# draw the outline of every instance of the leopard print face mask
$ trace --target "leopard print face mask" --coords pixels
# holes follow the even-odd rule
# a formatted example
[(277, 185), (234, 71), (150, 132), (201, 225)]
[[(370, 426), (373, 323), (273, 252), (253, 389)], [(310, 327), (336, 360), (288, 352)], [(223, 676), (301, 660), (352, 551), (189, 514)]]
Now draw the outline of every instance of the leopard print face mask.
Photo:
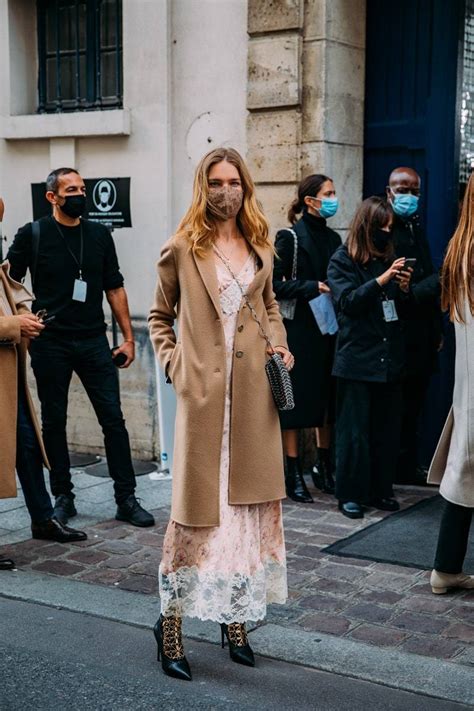
[(224, 187), (209, 188), (208, 203), (209, 210), (213, 216), (220, 220), (226, 220), (236, 217), (243, 203), (243, 189), (239, 186), (222, 186)]

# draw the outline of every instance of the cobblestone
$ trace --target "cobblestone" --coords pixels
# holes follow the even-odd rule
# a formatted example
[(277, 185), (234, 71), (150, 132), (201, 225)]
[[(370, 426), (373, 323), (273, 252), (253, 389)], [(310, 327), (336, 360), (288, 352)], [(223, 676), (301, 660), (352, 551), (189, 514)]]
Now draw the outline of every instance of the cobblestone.
[[(456, 591), (440, 598), (432, 595), (429, 583), (429, 572), (402, 566), (327, 554), (324, 549), (328, 545), (384, 518), (386, 514), (373, 511), (361, 521), (349, 521), (339, 514), (333, 498), (311, 489), (318, 505), (301, 506), (284, 502), (285, 526), (288, 554), (289, 601), (283, 606), (270, 606), (267, 621), (284, 627), (288, 626), (352, 639), (386, 649), (391, 648), (471, 666), (474, 662), (474, 596), (473, 591)], [(166, 507), (153, 511), (158, 525), (149, 529), (139, 529), (114, 520), (104, 521), (88, 528), (88, 540), (68, 545), (32, 540), (1, 547), (0, 553), (15, 560), (18, 568), (74, 578), (94, 585), (111, 586), (157, 597), (157, 572), (169, 511)], [(403, 508), (433, 494), (428, 489), (418, 489), (406, 494), (401, 489), (397, 493)]]

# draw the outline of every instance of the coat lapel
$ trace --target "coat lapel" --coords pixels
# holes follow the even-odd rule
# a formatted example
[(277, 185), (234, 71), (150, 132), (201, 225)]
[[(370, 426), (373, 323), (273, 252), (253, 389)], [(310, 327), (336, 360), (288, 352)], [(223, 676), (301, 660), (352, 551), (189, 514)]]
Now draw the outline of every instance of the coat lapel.
[(222, 317), (222, 314), (220, 304), (218, 284), (213, 252), (210, 250), (204, 257), (200, 257), (192, 253), (193, 258), (202, 280), (219, 317)]
[(258, 245), (249, 242), (249, 246), (258, 257), (260, 264), (254, 277), (247, 290), (247, 294), (249, 297), (262, 287), (268, 272), (270, 260), (270, 251), (268, 248), (264, 249)]

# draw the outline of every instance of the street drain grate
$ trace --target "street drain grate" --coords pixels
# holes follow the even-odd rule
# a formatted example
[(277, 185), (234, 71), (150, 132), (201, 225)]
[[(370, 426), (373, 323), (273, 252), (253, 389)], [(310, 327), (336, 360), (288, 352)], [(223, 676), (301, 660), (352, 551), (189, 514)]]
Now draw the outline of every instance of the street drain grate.
[[(98, 477), (109, 477), (109, 469), (106, 461), (101, 461), (87, 466), (83, 465), (86, 474)], [(157, 470), (157, 466), (156, 462), (133, 460), (133, 465), (136, 477), (152, 473)]]

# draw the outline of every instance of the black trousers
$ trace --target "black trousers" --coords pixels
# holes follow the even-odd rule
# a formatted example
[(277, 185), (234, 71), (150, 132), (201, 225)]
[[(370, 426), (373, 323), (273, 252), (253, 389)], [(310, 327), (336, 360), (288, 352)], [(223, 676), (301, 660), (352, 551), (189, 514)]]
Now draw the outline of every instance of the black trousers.
[(431, 377), (430, 373), (426, 374), (407, 378), (402, 383), (402, 422), (400, 448), (397, 464), (396, 482), (400, 484), (414, 482), (418, 463), (419, 423), (421, 413), (425, 400)]
[(367, 503), (374, 498), (390, 498), (393, 494), (393, 488), (400, 437), (401, 419), (401, 387), (399, 383), (375, 383), (338, 378), (337, 387), (336, 412), (336, 498), (343, 502), (352, 501), (360, 503)]
[(31, 417), (24, 385), (21, 379), (23, 377), (20, 373), (18, 385), (17, 445), (16, 456), (16, 469), (21, 485), (26, 505), (33, 523), (42, 523), (50, 519), (53, 515), (53, 509), (50, 497), (46, 489), (43, 470), (43, 460), (35, 429)]
[(104, 334), (97, 337), (77, 339), (70, 339), (56, 335), (42, 336), (33, 342), (30, 349), (32, 366), (36, 380), (41, 406), (44, 443), (51, 466), (51, 489), (55, 497), (64, 494), (73, 496), (73, 485), (71, 475), (66, 430), (68, 394), (73, 371), (77, 373), (89, 397), (103, 431), (107, 461), (110, 475), (114, 481), (115, 498), (118, 504), (134, 493), (136, 482), (132, 463), (129, 439), (121, 409), (118, 378), (106, 336)]
[(450, 574), (457, 574), (462, 572), (464, 560), (466, 555), (470, 528), (474, 509), (462, 506), (445, 501), (445, 506), (441, 522), (437, 547), (435, 558), (434, 567), (437, 571)]

